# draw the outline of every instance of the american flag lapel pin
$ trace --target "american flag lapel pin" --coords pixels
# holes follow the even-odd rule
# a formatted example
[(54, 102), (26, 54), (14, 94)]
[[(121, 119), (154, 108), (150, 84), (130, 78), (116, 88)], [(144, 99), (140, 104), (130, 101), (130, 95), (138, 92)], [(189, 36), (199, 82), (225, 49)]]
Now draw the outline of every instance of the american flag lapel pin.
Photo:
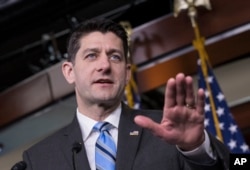
[(132, 131), (128, 134), (131, 136), (138, 136), (139, 135), (139, 131)]

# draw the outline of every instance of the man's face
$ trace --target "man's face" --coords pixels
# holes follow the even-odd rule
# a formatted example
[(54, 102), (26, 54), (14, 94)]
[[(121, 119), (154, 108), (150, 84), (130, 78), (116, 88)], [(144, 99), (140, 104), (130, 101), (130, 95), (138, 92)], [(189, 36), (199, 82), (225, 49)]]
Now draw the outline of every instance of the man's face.
[(126, 63), (125, 58), (123, 47), (122, 40), (114, 34), (110, 32), (104, 34), (100, 32), (93, 32), (86, 35), (81, 38), (80, 43), (81, 44), (80, 48), (76, 54), (75, 61), (74, 65), (71, 64), (70, 79), (69, 83), (75, 83), (75, 87), (78, 103), (79, 104), (105, 104), (114, 104), (115, 102), (119, 102), (124, 92), (124, 88), (128, 81), (130, 76), (130, 65)]

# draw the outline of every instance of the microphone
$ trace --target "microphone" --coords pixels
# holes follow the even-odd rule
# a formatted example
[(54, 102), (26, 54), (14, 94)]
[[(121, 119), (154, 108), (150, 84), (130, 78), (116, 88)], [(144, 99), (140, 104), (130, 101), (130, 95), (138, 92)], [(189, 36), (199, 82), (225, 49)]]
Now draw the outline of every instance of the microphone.
[(82, 144), (79, 142), (75, 142), (72, 147), (72, 156), (73, 166), (73, 170), (77, 170), (76, 159), (76, 154), (80, 152), (82, 148)]
[(23, 161), (21, 161), (17, 163), (10, 169), (13, 170), (25, 170), (27, 166), (25, 162)]
[(72, 152), (76, 152), (76, 153), (80, 152), (82, 148), (82, 144), (80, 142), (76, 142), (73, 144), (72, 151)]

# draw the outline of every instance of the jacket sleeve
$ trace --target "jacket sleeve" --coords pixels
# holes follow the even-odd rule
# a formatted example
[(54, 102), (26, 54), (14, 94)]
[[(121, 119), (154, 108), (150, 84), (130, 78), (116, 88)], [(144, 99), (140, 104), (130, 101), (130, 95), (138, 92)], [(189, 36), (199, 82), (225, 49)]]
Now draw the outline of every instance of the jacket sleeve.
[(205, 164), (201, 162), (194, 161), (190, 159), (182, 154), (180, 154), (182, 158), (180, 159), (184, 160), (183, 167), (184, 165), (183, 169), (187, 169), (189, 170), (193, 169), (197, 170), (201, 169), (202, 170), (212, 170), (210, 169), (217, 170), (228, 170), (229, 168), (229, 157), (230, 153), (227, 147), (222, 143), (210, 134), (208, 133), (210, 141), (211, 148), (216, 158), (217, 159), (213, 160), (211, 158), (211, 162)]

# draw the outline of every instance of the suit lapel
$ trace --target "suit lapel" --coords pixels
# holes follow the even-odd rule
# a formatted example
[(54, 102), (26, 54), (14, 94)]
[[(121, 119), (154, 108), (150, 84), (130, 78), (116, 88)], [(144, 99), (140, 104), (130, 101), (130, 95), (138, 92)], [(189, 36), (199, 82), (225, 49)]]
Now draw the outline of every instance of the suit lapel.
[(123, 105), (122, 107), (122, 111), (119, 124), (118, 133), (118, 142), (117, 155), (117, 159), (116, 164), (117, 170), (123, 170), (132, 169), (133, 161), (134, 161), (141, 136), (142, 132), (142, 128), (141, 128), (135, 124), (133, 120), (135, 116), (134, 110), (128, 108), (127, 106)]
[(75, 115), (75, 117), (72, 123), (69, 125), (64, 134), (64, 136), (66, 139), (65, 146), (61, 147), (64, 152), (67, 159), (71, 165), (72, 168), (73, 166), (73, 154), (72, 150), (74, 143), (81, 143), (82, 146), (80, 151), (75, 155), (76, 165), (77, 169), (91, 170), (90, 169), (90, 168), (84, 145), (82, 138), (82, 136), (79, 124), (77, 119)]

